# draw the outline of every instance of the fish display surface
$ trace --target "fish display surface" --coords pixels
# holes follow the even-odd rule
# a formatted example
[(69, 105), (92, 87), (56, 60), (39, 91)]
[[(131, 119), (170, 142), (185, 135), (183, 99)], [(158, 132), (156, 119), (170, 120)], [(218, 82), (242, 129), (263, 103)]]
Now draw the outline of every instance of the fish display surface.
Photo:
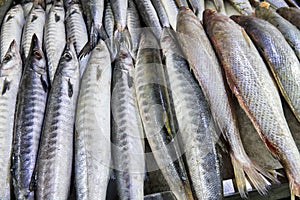
[[(209, 200), (247, 198), (256, 193), (263, 199), (300, 198), (300, 168), (299, 137), (297, 132), (300, 128), (300, 0), (74, 0), (0, 0), (0, 200), (140, 200), (144, 199), (163, 200)], [(273, 197), (274, 190), (286, 187), (284, 196)], [(254, 155), (251, 149), (261, 149), (261, 155)], [(259, 142), (249, 141), (253, 138)]]

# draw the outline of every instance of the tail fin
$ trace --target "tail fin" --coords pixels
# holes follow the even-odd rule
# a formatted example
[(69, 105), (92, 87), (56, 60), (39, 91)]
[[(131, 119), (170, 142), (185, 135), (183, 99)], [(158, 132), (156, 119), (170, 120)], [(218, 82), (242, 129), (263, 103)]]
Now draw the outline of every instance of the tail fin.
[(236, 180), (236, 185), (237, 183), (238, 190), (242, 198), (247, 198), (246, 179), (246, 174), (249, 180), (258, 191), (261, 195), (266, 195), (268, 190), (269, 185), (268, 185), (267, 181), (263, 178), (263, 176), (276, 183), (280, 183), (277, 179), (275, 174), (273, 174), (266, 170), (262, 168), (253, 162), (247, 157), (247, 159), (239, 160), (231, 151), (230, 155), (233, 167)]

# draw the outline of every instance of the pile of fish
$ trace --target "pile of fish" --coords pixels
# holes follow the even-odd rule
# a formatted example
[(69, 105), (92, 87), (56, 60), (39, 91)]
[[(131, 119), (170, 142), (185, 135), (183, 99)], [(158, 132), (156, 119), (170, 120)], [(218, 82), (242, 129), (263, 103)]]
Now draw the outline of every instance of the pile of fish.
[[(300, 197), (300, 155), (283, 112), (282, 101), (286, 101), (300, 123), (300, 3), (296, 0), (270, 0), (261, 3), (256, 0), (230, 0), (230, 4), (221, 0), (210, 1), (206, 0), (117, 0), (60, 0), (30, 1), (26, 0), (10, 6), (10, 0), (3, 8), (8, 10), (2, 20), (0, 38), (0, 199), (33, 199), (70, 199), (71, 188), (75, 188), (76, 199), (95, 200), (107, 198), (108, 181), (113, 178), (117, 183), (116, 190), (120, 199), (144, 199), (144, 184), (148, 171), (160, 170), (169, 187), (176, 199), (223, 199), (220, 148), (230, 155), (237, 187), (242, 198), (247, 197), (246, 179), (252, 184), (260, 194), (267, 195), (269, 182), (278, 183), (276, 170), (263, 168), (250, 159), (243, 147), (238, 126), (238, 120), (233, 103), (235, 99), (245, 112), (268, 149), (282, 165), (288, 178), (291, 195)], [(144, 151), (147, 144), (151, 148), (151, 152)], [(155, 159), (155, 163), (148, 162), (150, 157)]]

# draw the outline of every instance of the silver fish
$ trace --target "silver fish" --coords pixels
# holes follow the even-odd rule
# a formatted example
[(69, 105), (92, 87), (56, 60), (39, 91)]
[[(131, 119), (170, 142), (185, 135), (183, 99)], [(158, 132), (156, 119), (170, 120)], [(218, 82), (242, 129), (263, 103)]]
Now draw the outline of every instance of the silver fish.
[(160, 22), (163, 28), (164, 27), (170, 27), (170, 24), (169, 19), (167, 15), (166, 11), (160, 0), (151, 0), (152, 3), (156, 11), (159, 18)]
[(141, 24), (138, 12), (135, 3), (134, 4), (133, 0), (130, 0), (128, 1), (127, 20), (127, 25), (128, 29), (131, 39), (131, 44), (132, 49), (130, 50), (132, 58), (136, 59), (136, 55), (138, 50), (139, 42), (140, 38)]
[(20, 49), (22, 30), (25, 23), (25, 20), (22, 6), (18, 4), (9, 10), (4, 18), (1, 29), (0, 40), (1, 48), (0, 53), (0, 57), (1, 61), (2, 61), (12, 41), (15, 40), (16, 44), (18, 47), (18, 49)]
[(13, 133), (14, 120), (15, 112), (15, 106), (17, 98), (17, 94), (22, 71), (22, 63), (19, 51), (18, 45), (14, 39), (10, 45), (8, 49), (0, 66), (0, 89), (1, 93), (0, 98), (0, 158), (0, 166), (1, 164), (0, 173), (0, 199), (7, 200), (5, 199), (10, 199), (10, 184), (11, 180), (10, 169), (12, 149)]
[(114, 15), (114, 17), (116, 25), (117, 30), (120, 32), (124, 30), (126, 26), (126, 19), (128, 3), (128, 0), (110, 0), (111, 5)]
[(110, 52), (111, 57), (111, 61), (113, 61), (115, 58), (117, 51), (116, 47), (115, 46), (114, 32), (115, 20), (113, 12), (111, 6), (110, 2), (107, 2), (106, 5), (104, 16), (104, 27), (107, 35), (107, 39), (105, 41)]
[(164, 71), (160, 54), (158, 41), (152, 31), (142, 32), (135, 70), (134, 81), (136, 85), (136, 90), (137, 98), (140, 114), (145, 132), (147, 138), (153, 154), (158, 166), (172, 191), (178, 199), (187, 199), (191, 198), (191, 191), (189, 183), (185, 175), (184, 174), (182, 161), (178, 154), (181, 153), (180, 152), (177, 146), (178, 142), (173, 132), (171, 132), (170, 121), (168, 117), (168, 111), (165, 106), (166, 102), (166, 94), (164, 90), (167, 86), (165, 84), (163, 75)]
[(24, 12), (24, 16), (26, 20), (33, 6), (33, 1), (29, 1), (24, 3), (23, 2), (22, 7)]
[(75, 183), (77, 187), (76, 193), (77, 199), (88, 200), (92, 200), (105, 199), (109, 176), (111, 157), (111, 144), (110, 140), (111, 128), (110, 118), (111, 74), (111, 62), (109, 52), (104, 41), (100, 40), (96, 47), (92, 50), (90, 58), (82, 78), (78, 100), (76, 115), (75, 128)]
[(45, 57), (42, 51), (40, 44), (36, 35), (34, 34), (32, 38), (31, 47), (27, 60), (26, 60), (24, 72), (22, 77), (18, 94), (18, 97), (16, 109), (16, 116), (14, 128), (14, 138), (12, 162), (13, 176), (13, 182), (16, 199), (34, 199), (34, 192), (31, 190), (30, 185), (36, 161), (41, 131), (49, 88), (48, 76)]
[(30, 12), (28, 17), (26, 18), (26, 22), (23, 30), (22, 39), (22, 47), (21, 51), (24, 58), (27, 58), (27, 56), (29, 52), (31, 44), (31, 40), (34, 33), (37, 37), (39, 42), (40, 42), (39, 46), (42, 46), (43, 35), (45, 22), (46, 17), (45, 12), (41, 5), (39, 4), (34, 4)]
[(204, 0), (189, 0), (190, 3), (193, 11), (197, 17), (201, 20), (202, 20), (202, 14), (205, 8), (205, 5)]
[(242, 197), (246, 197), (246, 173), (255, 187), (261, 193), (266, 193), (267, 187), (267, 182), (262, 178), (261, 174), (273, 180), (274, 180), (273, 176), (266, 170), (260, 167), (249, 158), (244, 149), (241, 139), (232, 99), (226, 85), (225, 79), (223, 78), (221, 66), (218, 62), (216, 55), (203, 27), (199, 20), (189, 8), (181, 8), (178, 17), (177, 31), (179, 34), (179, 42), (193, 72), (201, 87), (204, 94), (208, 100), (213, 117), (229, 146), (229, 153), (233, 164), (233, 168), (238, 189)]
[(174, 0), (159, 0), (157, 1), (161, 1), (165, 9), (170, 22), (171, 26), (174, 30), (176, 30), (177, 16), (178, 12), (178, 8)]
[(55, 1), (48, 14), (47, 17), (45, 25), (44, 41), (45, 51), (47, 57), (47, 61), (48, 69), (50, 80), (52, 82), (61, 56), (65, 46), (66, 42), (65, 19), (65, 12), (62, 0), (55, 0)]
[(112, 155), (114, 163), (114, 168), (116, 172), (116, 177), (120, 199), (130, 199), (135, 200), (143, 199), (144, 195), (144, 182), (145, 166), (144, 141), (143, 129), (136, 100), (135, 85), (133, 80), (134, 70), (133, 60), (125, 44), (121, 44), (120, 50), (116, 59), (113, 74), (113, 85), (111, 105), (113, 121), (112, 126)]
[(134, 0), (142, 18), (145, 24), (149, 27), (150, 27), (153, 32), (157, 38), (160, 38), (162, 30), (161, 23), (160, 25), (159, 19), (155, 10), (150, 0)]
[(192, 181), (192, 185), (196, 195), (197, 199), (205, 199), (209, 200), (216, 199), (222, 199), (222, 187), (218, 157), (216, 152), (215, 143), (213, 136), (216, 135), (213, 119), (210, 110), (209, 105), (199, 85), (193, 77), (188, 67), (188, 63), (183, 56), (179, 49), (179, 45), (176, 39), (175, 33), (168, 29), (164, 28), (162, 33), (161, 44), (166, 63), (166, 67), (170, 84), (170, 88), (174, 101), (174, 105), (180, 132), (184, 148), (185, 156), (187, 160), (188, 168)]
[(38, 200), (49, 199), (47, 200), (56, 199), (67, 199), (70, 191), (71, 177), (73, 154), (73, 138), (75, 114), (80, 79), (79, 74), (79, 66), (76, 53), (73, 44), (67, 43), (62, 54), (49, 94), (41, 138), (36, 169), (37, 186), (36, 193), (36, 199)]

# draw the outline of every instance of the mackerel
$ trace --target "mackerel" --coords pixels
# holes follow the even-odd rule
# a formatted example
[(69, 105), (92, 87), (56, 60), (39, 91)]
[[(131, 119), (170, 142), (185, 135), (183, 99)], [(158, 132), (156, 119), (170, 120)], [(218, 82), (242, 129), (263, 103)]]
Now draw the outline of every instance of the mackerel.
[(15, 195), (17, 199), (34, 199), (34, 193), (30, 185), (36, 162), (40, 137), (46, 104), (49, 88), (48, 75), (45, 56), (44, 55), (37, 36), (34, 34), (32, 38), (31, 47), (26, 61), (23, 75), (20, 84), (16, 109), (16, 116), (14, 128), (14, 138), (12, 162), (13, 180)]
[(1, 184), (0, 193), (0, 199), (7, 200), (5, 199), (10, 199), (11, 181), (10, 167), (11, 167), (12, 144), (13, 142), (13, 131), (15, 111), (17, 96), (18, 89), (22, 71), (22, 61), (19, 52), (18, 45), (14, 39), (10, 45), (5, 55), (3, 60), (0, 65), (0, 89), (1, 93), (0, 98), (0, 158), (0, 186)]
[(112, 9), (114, 14), (115, 24), (116, 22), (116, 27), (119, 32), (122, 32), (126, 27), (126, 18), (127, 14), (128, 0), (110, 0)]
[(103, 40), (99, 40), (97, 46), (92, 50), (90, 58), (82, 78), (78, 100), (75, 125), (75, 177), (76, 193), (77, 199), (86, 200), (92, 200), (105, 199), (109, 177), (111, 157), (111, 144), (110, 140), (111, 134), (111, 126), (110, 115), (111, 111), (110, 107), (111, 85), (111, 62), (109, 52)]
[(286, 19), (298, 28), (299, 31), (300, 29), (300, 10), (298, 8), (290, 7), (283, 7), (276, 10), (276, 12), (280, 14), (280, 15)]
[(156, 1), (160, 1), (163, 5), (165, 9), (170, 22), (171, 27), (175, 30), (176, 30), (176, 24), (177, 20), (178, 8), (174, 0), (158, 0)]
[(166, 11), (161, 1), (159, 0), (151, 0), (152, 3), (156, 11), (160, 21), (162, 27), (170, 27), (170, 24), (169, 19), (167, 15)]
[(75, 112), (79, 87), (80, 78), (79, 75), (79, 66), (75, 50), (73, 44), (67, 43), (62, 54), (49, 94), (41, 138), (37, 162), (36, 171), (37, 184), (36, 195), (36, 200), (45, 200), (68, 199), (70, 189), (73, 154), (73, 139)]

